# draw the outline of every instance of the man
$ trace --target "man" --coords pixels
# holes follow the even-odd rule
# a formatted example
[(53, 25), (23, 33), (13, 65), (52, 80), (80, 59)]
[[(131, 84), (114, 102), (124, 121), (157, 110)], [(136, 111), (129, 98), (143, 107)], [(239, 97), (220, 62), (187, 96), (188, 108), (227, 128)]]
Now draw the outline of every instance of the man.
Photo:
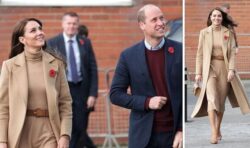
[(53, 38), (48, 41), (48, 45), (53, 49), (55, 49), (65, 58), (67, 63), (67, 67), (66, 72), (71, 95), (73, 100), (72, 108), (73, 112), (73, 122), (71, 139), (70, 144), (70, 148), (81, 148), (85, 146), (89, 148), (95, 147), (92, 141), (88, 135), (87, 131), (89, 112), (93, 109), (96, 101), (97, 95), (97, 87), (98, 82), (97, 73), (97, 66), (91, 43), (89, 39), (83, 37), (78, 35), (79, 17), (75, 12), (68, 12), (63, 15), (62, 22), (63, 33), (60, 34)]
[[(157, 6), (150, 4), (143, 6), (139, 11), (137, 15), (140, 28), (143, 31), (145, 39), (122, 52), (118, 63), (115, 72), (110, 92), (110, 98), (113, 104), (126, 108), (131, 109), (129, 132), (129, 148), (180, 148), (182, 145), (182, 47), (180, 43), (164, 38), (166, 29), (165, 26), (165, 20), (162, 11)], [(131, 94), (127, 93), (127, 89), (129, 86), (131, 90)]]
[[(227, 15), (230, 20), (234, 22), (232, 17), (231, 17), (229, 13), (230, 13), (230, 4), (226, 3), (224, 4), (222, 4), (220, 8), (223, 10), (221, 11), (224, 11)], [(234, 35), (236, 48), (235, 51), (236, 55), (239, 51), (238, 42), (235, 29), (233, 28), (238, 26), (237, 25), (236, 23), (235, 26), (230, 26), (231, 31), (232, 30)]]

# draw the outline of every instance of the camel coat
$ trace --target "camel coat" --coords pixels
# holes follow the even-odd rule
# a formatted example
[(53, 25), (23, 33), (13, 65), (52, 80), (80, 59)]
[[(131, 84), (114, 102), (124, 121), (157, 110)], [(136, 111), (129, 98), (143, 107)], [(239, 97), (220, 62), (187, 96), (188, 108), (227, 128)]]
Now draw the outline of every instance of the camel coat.
[[(0, 142), (7, 142), (9, 148), (16, 148), (19, 141), (22, 130), (26, 116), (27, 105), (28, 97), (28, 92), (27, 71), (24, 52), (8, 60), (3, 62), (0, 80)], [(45, 82), (46, 92), (48, 105), (49, 117), (52, 129), (57, 140), (58, 141), (61, 135), (71, 135), (72, 119), (72, 113), (71, 98), (66, 77), (63, 63), (46, 52), (43, 51), (42, 61), (44, 70), (44, 74), (40, 75), (44, 77)], [(55, 70), (55, 75), (51, 74), (51, 70)]]
[[(206, 87), (208, 79), (211, 59), (212, 49), (212, 27), (210, 26), (200, 31), (199, 43), (196, 58), (196, 74), (201, 74), (202, 76), (202, 81), (203, 79), (202, 85), (201, 92), (196, 103), (194, 110), (191, 116), (192, 118), (197, 117), (207, 116), (208, 115), (207, 110)], [(240, 107), (241, 111), (243, 114), (248, 113), (250, 112), (250, 107), (245, 91), (238, 74), (235, 71), (235, 75), (234, 79), (230, 82), (230, 87), (228, 97), (232, 107)], [(225, 63), (227, 71), (230, 70), (235, 70), (235, 42), (234, 37), (232, 31), (231, 31), (225, 27), (222, 27), (222, 49)]]

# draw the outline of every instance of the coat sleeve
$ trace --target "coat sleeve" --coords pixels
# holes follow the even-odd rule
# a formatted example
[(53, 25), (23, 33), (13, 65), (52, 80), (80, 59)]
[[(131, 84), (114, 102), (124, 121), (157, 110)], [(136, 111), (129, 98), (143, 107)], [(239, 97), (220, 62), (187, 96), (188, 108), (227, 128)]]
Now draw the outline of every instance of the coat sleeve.
[(231, 31), (230, 33), (230, 43), (228, 49), (229, 47), (228, 55), (229, 53), (228, 57), (229, 63), (229, 70), (235, 70), (235, 50), (236, 46), (235, 42), (236, 44), (234, 35)]
[(129, 109), (137, 110), (140, 111), (144, 111), (144, 104), (146, 100), (147, 96), (131, 95), (127, 93), (127, 90), (130, 85), (130, 80), (129, 71), (126, 62), (124, 54), (122, 53), (120, 57), (119, 61), (116, 68), (112, 83), (110, 91), (110, 98), (112, 103), (119, 106)]
[(202, 74), (203, 55), (203, 39), (204, 41), (203, 31), (200, 31), (199, 40), (197, 52), (196, 57), (196, 74)]
[(3, 62), (2, 67), (0, 78), (0, 142), (7, 142), (8, 140), (8, 129), (9, 111), (9, 98), (8, 94), (9, 80), (9, 71), (5, 62)]
[(64, 66), (62, 62), (60, 62), (59, 71), (58, 70), (60, 81), (60, 88), (58, 101), (59, 103), (58, 105), (61, 122), (61, 127), (60, 136), (65, 135), (71, 136), (72, 122), (72, 99), (70, 93), (69, 88), (66, 77), (65, 72)]
[(90, 81), (89, 96), (92, 96), (97, 97), (98, 95), (98, 78), (97, 65), (95, 56), (92, 45), (90, 39), (89, 42), (89, 46), (88, 44), (89, 54), (89, 77)]

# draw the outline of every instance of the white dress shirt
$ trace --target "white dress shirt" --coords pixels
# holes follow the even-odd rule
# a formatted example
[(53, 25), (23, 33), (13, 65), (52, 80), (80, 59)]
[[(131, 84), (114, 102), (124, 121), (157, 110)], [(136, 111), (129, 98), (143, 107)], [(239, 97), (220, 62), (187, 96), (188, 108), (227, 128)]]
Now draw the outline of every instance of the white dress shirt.
[(71, 70), (70, 72), (71, 68), (69, 54), (69, 40), (72, 40), (73, 42), (72, 44), (74, 51), (76, 62), (77, 68), (77, 72), (79, 76), (80, 80), (82, 79), (80, 67), (81, 67), (81, 63), (80, 54), (79, 48), (77, 40), (76, 35), (71, 38), (69, 38), (64, 32), (63, 34), (65, 47), (66, 51), (67, 61), (67, 77), (68, 81), (71, 81), (72, 83), (72, 79)]

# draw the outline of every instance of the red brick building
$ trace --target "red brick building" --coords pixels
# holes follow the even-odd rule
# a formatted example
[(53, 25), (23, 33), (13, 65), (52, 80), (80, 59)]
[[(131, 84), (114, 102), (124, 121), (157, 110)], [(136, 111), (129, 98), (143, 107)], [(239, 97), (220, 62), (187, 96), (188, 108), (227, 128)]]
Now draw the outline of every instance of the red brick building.
[[(239, 53), (236, 57), (237, 67), (238, 71), (246, 73), (250, 73), (250, 61), (248, 60), (250, 56), (250, 28), (249, 30), (250, 23), (249, 19), (250, 19), (250, 0), (240, 0), (242, 1), (234, 0), (215, 0), (217, 1), (211, 0), (186, 0), (185, 5), (185, 47), (185, 62), (189, 72), (194, 72), (195, 68), (195, 57), (197, 49), (198, 44), (199, 32), (202, 29), (206, 27), (207, 18), (210, 11), (212, 9), (219, 6), (224, 3), (229, 3), (231, 7), (230, 14), (233, 18), (238, 24), (238, 27), (236, 27), (237, 36), (239, 44), (239, 49), (240, 47)], [(240, 76), (249, 78), (249, 74)]]

